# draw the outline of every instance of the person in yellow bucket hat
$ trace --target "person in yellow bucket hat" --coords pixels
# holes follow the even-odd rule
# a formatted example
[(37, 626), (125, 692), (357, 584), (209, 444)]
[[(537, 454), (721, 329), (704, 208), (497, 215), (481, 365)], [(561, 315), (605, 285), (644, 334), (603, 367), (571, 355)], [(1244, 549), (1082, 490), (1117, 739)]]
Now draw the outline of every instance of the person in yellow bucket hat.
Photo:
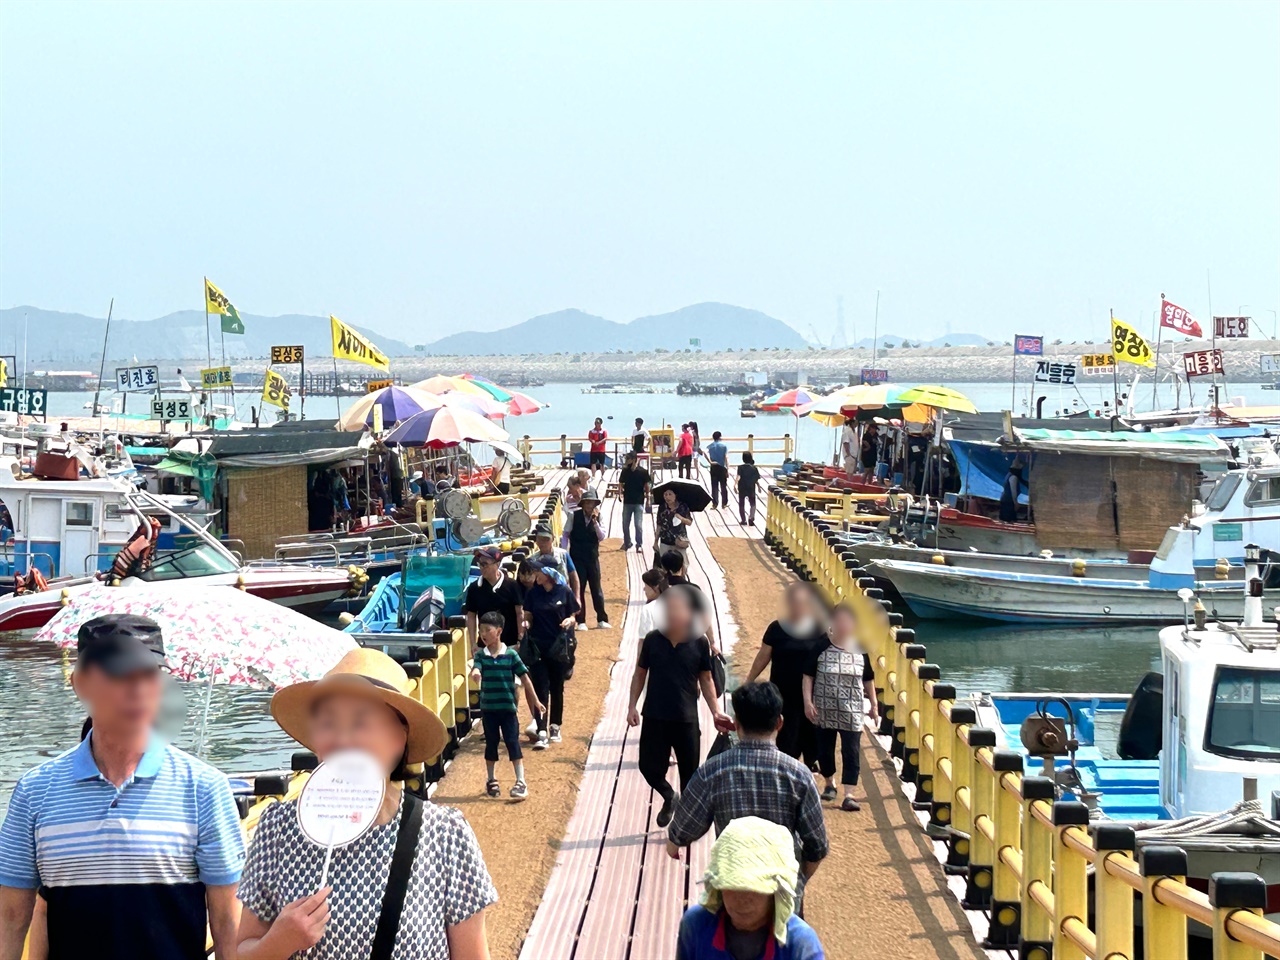
[(677, 941), (677, 960), (823, 960), (825, 954), (814, 929), (793, 913), (798, 869), (791, 832), (785, 827), (759, 817), (743, 817), (730, 821), (712, 846), (700, 906), (689, 907), (682, 919)]
[(297, 683), (276, 692), (270, 710), (282, 729), (323, 761), (339, 751), (362, 750), (375, 758), (386, 771), (389, 785), (374, 827), (333, 856), (327, 887), (317, 890), (326, 850), (305, 838), (298, 823), (296, 799), (268, 807), (256, 829), (237, 895), (243, 906), (239, 930), (239, 960), (281, 960), (298, 955), (310, 960), (336, 960), (371, 956), (369, 944), (385, 946), (385, 960), (435, 960), (446, 957), (488, 957), (484, 910), (498, 899), (474, 834), (459, 810), (421, 801), (402, 789), (397, 781), (405, 765), (432, 760), (443, 750), (449, 737), (441, 720), (410, 694), (414, 686), (401, 665), (379, 650), (353, 649), (320, 680)]

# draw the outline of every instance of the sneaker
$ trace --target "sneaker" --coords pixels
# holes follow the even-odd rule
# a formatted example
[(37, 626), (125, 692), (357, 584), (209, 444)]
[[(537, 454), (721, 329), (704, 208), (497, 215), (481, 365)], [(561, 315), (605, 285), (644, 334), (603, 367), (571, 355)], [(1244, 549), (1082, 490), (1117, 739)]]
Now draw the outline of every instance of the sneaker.
[(631, 544), (627, 543), (623, 543), (621, 547), (621, 551), (626, 551), (631, 549)]
[(562, 741), (560, 725), (552, 724), (549, 729), (549, 736), (548, 738), (551, 743), (558, 743)]
[(597, 623), (596, 629), (601, 630), (608, 630), (612, 629), (611, 624), (606, 621), (601, 621)]
[(534, 744), (532, 749), (537, 750), (546, 750), (549, 746), (549, 739), (547, 733), (540, 731), (538, 741)]
[(855, 812), (860, 811), (861, 808), (859, 803), (851, 796), (846, 796), (843, 801), (841, 807), (842, 810), (848, 812)]
[(526, 738), (531, 742), (535, 742), (539, 739), (539, 734), (536, 720), (531, 720), (525, 729)]
[(665, 800), (657, 815), (656, 820), (657, 826), (661, 828), (666, 828), (672, 820), (675, 806), (678, 801), (678, 795), (673, 795)]
[(527, 786), (524, 781), (516, 781), (509, 792), (511, 798), (518, 801), (526, 799), (528, 795), (528, 791)]
[(834, 785), (829, 785), (822, 790), (821, 799), (824, 801), (835, 801), (838, 795), (838, 791)]
[(486, 789), (487, 796), (495, 798), (500, 796), (500, 786), (499, 781), (495, 779), (492, 779), (487, 782)]

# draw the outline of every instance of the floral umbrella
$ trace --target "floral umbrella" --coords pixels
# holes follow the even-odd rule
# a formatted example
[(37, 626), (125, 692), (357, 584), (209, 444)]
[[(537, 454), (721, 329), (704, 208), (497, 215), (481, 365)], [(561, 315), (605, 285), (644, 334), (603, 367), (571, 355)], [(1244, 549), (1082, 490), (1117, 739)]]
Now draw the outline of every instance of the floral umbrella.
[(463, 442), (490, 442), (495, 440), (506, 441), (509, 433), (474, 412), (459, 408), (446, 406), (436, 410), (429, 410), (410, 418), (399, 425), (386, 437), (385, 442), (389, 445), (441, 448), (455, 446)]
[(168, 665), (173, 676), (186, 681), (240, 684), (272, 688), (320, 678), (356, 645), (351, 637), (292, 610), (227, 585), (198, 589), (183, 583), (156, 583), (134, 586), (99, 586), (71, 595), (66, 606), (36, 635), (36, 641), (50, 641), (63, 648), (75, 649), (79, 627), (95, 617), (112, 614), (134, 614), (149, 617), (161, 626)]
[(441, 404), (440, 398), (432, 393), (405, 386), (393, 385), (369, 393), (354, 402), (338, 421), (338, 427), (343, 430), (361, 430), (374, 424), (374, 406), (381, 406), (383, 423), (388, 427), (425, 410), (438, 408)]

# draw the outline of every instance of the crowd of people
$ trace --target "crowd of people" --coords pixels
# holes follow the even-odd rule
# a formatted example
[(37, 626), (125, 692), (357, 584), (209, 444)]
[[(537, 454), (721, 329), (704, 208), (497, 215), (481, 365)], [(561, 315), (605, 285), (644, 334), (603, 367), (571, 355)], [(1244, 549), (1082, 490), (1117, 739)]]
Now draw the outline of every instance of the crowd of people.
[[(204, 957), (207, 928), (217, 957), (408, 960), (487, 957), (484, 912), (498, 897), (475, 835), (459, 811), (417, 799), (401, 786), (408, 766), (438, 756), (448, 739), (440, 718), (410, 694), (412, 683), (402, 666), (378, 650), (354, 649), (321, 680), (277, 690), (270, 709), (280, 728), (323, 761), (341, 751), (359, 750), (375, 758), (387, 781), (375, 824), (329, 865), (323, 849), (303, 835), (293, 799), (266, 808), (247, 851), (227, 776), (164, 741), (156, 731), (165, 646), (159, 625), (141, 616), (110, 616), (89, 621), (81, 628), (71, 684), (90, 715), (81, 744), (19, 779), (0, 833), (0, 960), (19, 960), (28, 941), (29, 957)], [(745, 681), (729, 694), (711, 599), (686, 575), (693, 511), (668, 487), (653, 510), (654, 562), (641, 576), (647, 604), (636, 610), (641, 636), (626, 721), (639, 729), (639, 770), (661, 802), (656, 817), (674, 859), (705, 834), (716, 831), (700, 905), (687, 909), (673, 951), (680, 960), (821, 960), (818, 935), (802, 920), (805, 886), (830, 850), (822, 804), (836, 800), (836, 742), (840, 742), (842, 810), (857, 811), (860, 727), (877, 706), (852, 609), (828, 607), (811, 587), (796, 582), (785, 591), (783, 614), (765, 630)], [(528, 797), (523, 740), (544, 751), (563, 739), (565, 697), (590, 599), (598, 629), (610, 629), (600, 571), (601, 497), (591, 481), (605, 470), (595, 457), (608, 438), (597, 418), (588, 468), (573, 476), (565, 493), (563, 535), (544, 524), (534, 531), (536, 548), (514, 568), (494, 546), (475, 551), (479, 575), (463, 599), (473, 681), (478, 687), (488, 797), (501, 797), (500, 750), (512, 765), (511, 800)], [(625, 549), (642, 551), (653, 486), (641, 420), (619, 477)], [(728, 451), (717, 431), (706, 449), (714, 504), (727, 506)], [(752, 507), (759, 474), (748, 453), (738, 468), (740, 508)], [(719, 734), (711, 756), (702, 757), (699, 701)], [(701, 452), (694, 424), (682, 433), (682, 448)], [(518, 716), (521, 698), (531, 719), (522, 732)], [(667, 779), (674, 756), (677, 785)]]

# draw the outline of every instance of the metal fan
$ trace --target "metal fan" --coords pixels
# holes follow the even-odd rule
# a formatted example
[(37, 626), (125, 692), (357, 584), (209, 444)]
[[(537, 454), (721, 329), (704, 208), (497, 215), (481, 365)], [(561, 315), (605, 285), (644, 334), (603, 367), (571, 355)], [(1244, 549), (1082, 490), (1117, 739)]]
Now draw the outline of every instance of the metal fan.
[(467, 517), (471, 513), (472, 503), (470, 496), (460, 489), (450, 489), (437, 496), (443, 513), (448, 519), (459, 520)]
[(523, 503), (519, 500), (513, 498), (507, 500), (503, 503), (494, 526), (496, 532), (509, 539), (517, 539), (527, 534), (532, 527), (532, 520)]
[(453, 537), (464, 546), (470, 546), (483, 538), (485, 534), (484, 524), (477, 518), (472, 516), (465, 516), (454, 520), (452, 526)]

